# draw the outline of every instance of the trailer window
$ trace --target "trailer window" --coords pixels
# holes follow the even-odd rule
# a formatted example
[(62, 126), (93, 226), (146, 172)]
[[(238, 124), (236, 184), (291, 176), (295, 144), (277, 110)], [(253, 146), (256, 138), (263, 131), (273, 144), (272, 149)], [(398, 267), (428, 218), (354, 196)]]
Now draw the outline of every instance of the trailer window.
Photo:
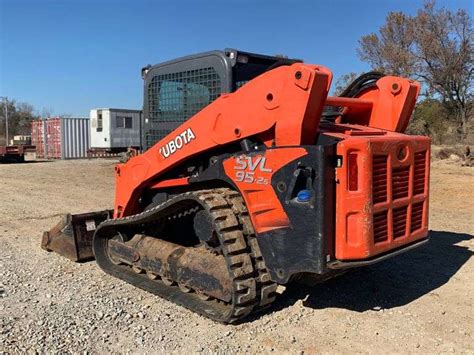
[(133, 128), (132, 121), (132, 117), (116, 116), (116, 128), (122, 128), (131, 129)]
[(102, 114), (103, 113), (98, 113), (97, 118), (97, 126), (96, 131), (98, 132), (102, 132), (103, 127)]

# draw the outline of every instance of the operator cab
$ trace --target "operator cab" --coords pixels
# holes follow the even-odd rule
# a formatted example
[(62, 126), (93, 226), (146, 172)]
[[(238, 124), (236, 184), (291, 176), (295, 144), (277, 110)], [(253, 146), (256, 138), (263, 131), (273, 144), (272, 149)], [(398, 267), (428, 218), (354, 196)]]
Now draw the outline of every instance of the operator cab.
[(144, 92), (142, 138), (143, 150), (147, 150), (196, 113), (219, 97), (220, 94), (234, 92), (249, 81), (267, 71), (282, 65), (286, 65), (303, 61), (296, 59), (290, 59), (278, 56), (269, 56), (229, 49), (222, 51), (213, 51), (187, 56), (152, 66), (148, 66), (142, 69), (142, 77), (144, 81)]

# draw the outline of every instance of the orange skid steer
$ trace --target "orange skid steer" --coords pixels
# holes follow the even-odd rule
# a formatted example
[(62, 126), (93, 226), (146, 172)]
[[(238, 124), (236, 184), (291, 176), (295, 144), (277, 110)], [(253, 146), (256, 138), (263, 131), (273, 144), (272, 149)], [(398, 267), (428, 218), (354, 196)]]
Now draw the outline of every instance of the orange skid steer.
[(115, 167), (116, 188), (114, 210), (65, 216), (59, 225), (44, 234), (42, 246), (78, 261), (95, 258), (100, 267), (107, 273), (217, 321), (233, 323), (271, 304), (275, 297), (277, 284), (286, 284), (300, 273), (329, 276), (347, 269), (372, 264), (422, 245), (428, 238), (428, 194), (430, 142), (427, 137), (404, 135), (421, 86), (416, 81), (372, 72), (360, 76), (339, 96), (328, 96), (332, 77), (331, 71), (323, 66), (307, 64), (300, 61), (227, 49), (189, 56), (143, 68), (144, 100), (142, 130), (143, 152)]

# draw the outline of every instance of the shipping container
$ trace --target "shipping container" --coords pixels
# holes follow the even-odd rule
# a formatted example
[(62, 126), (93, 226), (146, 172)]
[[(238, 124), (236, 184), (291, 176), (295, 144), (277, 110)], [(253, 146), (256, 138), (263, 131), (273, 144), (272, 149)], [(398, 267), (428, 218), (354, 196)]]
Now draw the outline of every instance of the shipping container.
[(37, 148), (37, 156), (41, 158), (56, 159), (64, 159), (83, 158), (87, 157), (87, 152), (90, 146), (90, 131), (88, 118), (48, 118), (50, 119), (33, 121), (32, 126), (32, 142)]
[(91, 149), (94, 150), (100, 149), (112, 152), (125, 151), (128, 147), (141, 148), (141, 122), (142, 110), (136, 110), (107, 108), (102, 109), (94, 109), (90, 111), (91, 133)]
[(36, 146), (36, 154), (38, 158), (46, 158), (46, 150), (45, 152), (46, 144), (46, 138), (45, 121), (43, 120), (36, 120), (32, 121), (32, 134), (31, 132), (32, 140), (32, 144)]

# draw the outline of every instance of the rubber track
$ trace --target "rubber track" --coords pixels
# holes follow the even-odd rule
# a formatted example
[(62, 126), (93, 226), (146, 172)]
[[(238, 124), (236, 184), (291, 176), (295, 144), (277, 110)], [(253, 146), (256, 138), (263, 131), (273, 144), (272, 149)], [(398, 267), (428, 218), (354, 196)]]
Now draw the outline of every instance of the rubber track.
[[(264, 264), (246, 208), (240, 195), (234, 191), (224, 188), (212, 190), (203, 190), (184, 193), (148, 210), (136, 215), (108, 220), (100, 224), (94, 236), (93, 247), (97, 262), (104, 271), (114, 276), (212, 319), (224, 323), (235, 323), (248, 315), (253, 311), (272, 302), (276, 285), (269, 281), (269, 276)], [(106, 251), (107, 247), (107, 239), (115, 236), (118, 232), (133, 233), (139, 233), (148, 224), (158, 224), (167, 220), (176, 220), (179, 224), (179, 218), (195, 212), (197, 205), (206, 210), (214, 219), (215, 231), (219, 239), (233, 287), (232, 292), (232, 300), (229, 304), (215, 300), (203, 301), (194, 293), (182, 293), (177, 286), (166, 286), (159, 280), (150, 280), (146, 275), (134, 273), (129, 266), (113, 264), (108, 258)]]
[(238, 192), (228, 189), (222, 189), (222, 193), (232, 208), (233, 212), (238, 218), (242, 228), (244, 235), (251, 250), (251, 254), (250, 254), (254, 268), (257, 272), (257, 287), (258, 305), (254, 311), (266, 308), (275, 300), (276, 296), (277, 284), (273, 282), (267, 269), (257, 241), (257, 239), (249, 215), (246, 205), (242, 197)]

